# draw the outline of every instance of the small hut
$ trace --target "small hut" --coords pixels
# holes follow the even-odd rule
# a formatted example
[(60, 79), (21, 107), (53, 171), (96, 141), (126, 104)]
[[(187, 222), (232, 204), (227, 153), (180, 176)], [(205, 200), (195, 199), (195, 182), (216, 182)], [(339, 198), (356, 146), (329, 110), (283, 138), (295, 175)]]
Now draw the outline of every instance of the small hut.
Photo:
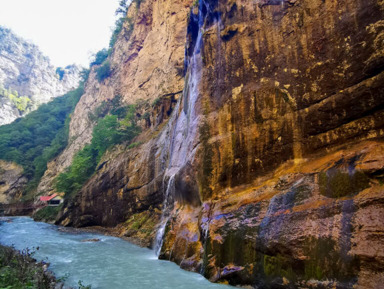
[(44, 203), (49, 206), (56, 206), (60, 205), (63, 201), (62, 197), (56, 194), (51, 194), (53, 195), (45, 196), (40, 196), (40, 201)]

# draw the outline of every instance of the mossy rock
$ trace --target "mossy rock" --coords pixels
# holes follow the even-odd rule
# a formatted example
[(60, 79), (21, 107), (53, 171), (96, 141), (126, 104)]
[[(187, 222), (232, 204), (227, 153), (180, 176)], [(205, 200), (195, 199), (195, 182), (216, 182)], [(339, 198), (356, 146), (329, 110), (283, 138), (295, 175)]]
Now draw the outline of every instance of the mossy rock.
[(60, 205), (55, 207), (49, 206), (43, 208), (39, 210), (33, 215), (33, 219), (36, 221), (44, 221), (48, 222), (55, 221), (59, 213), (63, 206), (62, 204)]
[(348, 172), (338, 169), (331, 169), (326, 172), (319, 173), (319, 183), (320, 193), (325, 196), (332, 198), (338, 198), (355, 195), (361, 191), (369, 187), (369, 179), (367, 175), (363, 172), (359, 171)]
[(212, 145), (208, 143), (210, 136), (210, 128), (208, 123), (205, 121), (199, 129), (200, 135), (200, 139), (202, 146), (201, 156), (202, 162), (201, 168), (199, 173), (200, 187), (199, 191), (200, 191), (202, 201), (203, 200), (208, 199), (212, 193), (210, 186), (212, 176), (213, 168), (213, 150)]

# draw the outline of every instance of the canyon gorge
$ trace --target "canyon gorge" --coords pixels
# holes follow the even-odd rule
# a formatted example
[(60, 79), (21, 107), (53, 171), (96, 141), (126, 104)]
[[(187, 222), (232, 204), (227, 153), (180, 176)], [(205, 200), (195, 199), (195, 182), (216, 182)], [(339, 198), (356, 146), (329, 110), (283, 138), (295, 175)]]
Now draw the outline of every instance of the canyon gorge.
[[(121, 143), (109, 148), (102, 156), (90, 178), (61, 206), (54, 223), (62, 226), (103, 228), (142, 246), (155, 248), (159, 258), (178, 263), (181, 268), (200, 273), (211, 281), (257, 288), (380, 288), (384, 279), (384, 0), (205, 0), (146, 0), (131, 2), (126, 18), (107, 59), (110, 72), (103, 80), (98, 77), (99, 64), (92, 66), (82, 95), (70, 117), (68, 143), (63, 151), (51, 160), (36, 189), (36, 196), (58, 193), (57, 178), (68, 170), (74, 159), (92, 140), (97, 122), (95, 118), (109, 103), (135, 107), (132, 116), (140, 131), (131, 143)], [(18, 168), (6, 163), (0, 174), (12, 169), (14, 182), (25, 183)], [(19, 197), (13, 188), (5, 194)]]

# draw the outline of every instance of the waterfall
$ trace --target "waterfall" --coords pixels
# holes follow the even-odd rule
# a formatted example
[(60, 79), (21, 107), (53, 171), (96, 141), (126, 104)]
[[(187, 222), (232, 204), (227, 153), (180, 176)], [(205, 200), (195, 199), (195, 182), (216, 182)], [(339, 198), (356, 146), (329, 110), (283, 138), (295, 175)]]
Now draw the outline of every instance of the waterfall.
[[(156, 236), (155, 245), (155, 251), (158, 257), (163, 244), (163, 240), (167, 223), (170, 217), (170, 200), (173, 200), (175, 184), (175, 174), (181, 169), (192, 159), (199, 141), (198, 135), (202, 117), (201, 110), (201, 95), (200, 86), (203, 64), (202, 55), (204, 28), (209, 17), (217, 18), (211, 10), (208, 3), (203, 0), (199, 0), (199, 11), (197, 15), (191, 12), (191, 18), (188, 30), (192, 37), (185, 51), (185, 63), (186, 73), (185, 77), (186, 81), (184, 88), (183, 95), (175, 110), (175, 116), (170, 135), (170, 151), (168, 167), (165, 175), (170, 177), (164, 195), (163, 210), (160, 225)], [(180, 105), (184, 105), (182, 109), (178, 109)]]
[(174, 190), (174, 182), (175, 174), (174, 174), (170, 176), (165, 193), (163, 204), (163, 208), (162, 213), (160, 225), (158, 230), (157, 233), (155, 241), (155, 250), (156, 256), (159, 256), (160, 254), (163, 243), (163, 239), (165, 231), (166, 225), (170, 217), (170, 213), (168, 208), (169, 206), (169, 200), (170, 192), (171, 194)]
[(185, 84), (182, 98), (178, 104), (182, 106), (181, 110), (175, 109), (177, 114), (170, 137), (171, 139), (171, 149), (168, 167), (168, 170), (178, 170), (185, 166), (190, 159), (199, 140), (198, 136), (201, 119), (200, 99), (201, 99), (200, 85), (202, 74), (203, 63), (201, 54), (203, 43), (203, 33), (205, 32), (203, 28), (204, 23), (203, 6), (206, 4), (201, 0), (199, 6), (199, 12), (197, 16), (191, 12), (191, 16), (189, 32), (192, 36), (189, 45), (185, 51)]
[[(209, 231), (209, 227), (210, 221), (209, 218), (205, 224), (203, 223), (201, 226), (203, 238), (203, 244), (204, 252), (208, 251), (207, 250), (207, 246)], [(204, 274), (207, 264), (206, 258), (203, 258), (203, 263), (200, 269), (200, 274), (203, 275), (205, 275)], [(205, 254), (204, 255), (205, 257)]]

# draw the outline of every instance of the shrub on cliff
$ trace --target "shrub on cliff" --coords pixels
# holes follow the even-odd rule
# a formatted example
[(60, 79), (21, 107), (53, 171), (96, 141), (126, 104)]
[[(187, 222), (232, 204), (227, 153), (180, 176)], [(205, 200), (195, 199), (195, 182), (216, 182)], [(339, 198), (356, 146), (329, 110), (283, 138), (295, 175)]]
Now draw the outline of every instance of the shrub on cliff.
[(132, 1), (136, 3), (136, 7), (139, 8), (141, 4), (143, 1), (144, 0), (134, 0)]
[(87, 69), (83, 68), (80, 72), (80, 74), (81, 82), (84, 83), (88, 80), (90, 72), (90, 69)]
[(92, 145), (87, 145), (80, 151), (76, 154), (74, 158), (70, 167), (66, 169), (66, 171), (58, 176), (56, 180), (56, 189), (61, 192), (65, 192), (66, 194), (70, 194), (79, 190), (80, 190), (84, 182), (93, 174), (95, 166), (97, 165), (97, 152)]
[(11, 89), (5, 89), (0, 83), (0, 96), (2, 96), (8, 98), (13, 105), (21, 112), (26, 111), (29, 106), (31, 102), (31, 101), (28, 97), (24, 96), (19, 96), (17, 91), (15, 91)]
[[(129, 17), (127, 15), (129, 6), (131, 2), (132, 1), (126, 0), (122, 0), (119, 2), (119, 6), (115, 12), (115, 15), (120, 16), (116, 21), (115, 23), (115, 27), (112, 33), (109, 44), (110, 50), (110, 52), (117, 40), (118, 35), (120, 34), (123, 29), (124, 29), (124, 36), (126, 40), (128, 40), (133, 30), (133, 20)], [(128, 23), (125, 25), (124, 27), (124, 23)]]
[(19, 111), (22, 112), (26, 110), (28, 106), (31, 101), (28, 97), (23, 96), (19, 97), (16, 95), (10, 94), (9, 97), (10, 101), (14, 104)]
[(123, 29), (123, 25), (126, 18), (124, 17), (120, 18), (115, 22), (115, 27), (113, 31), (110, 39), (109, 46), (110, 48), (114, 48), (113, 47), (116, 42), (118, 35), (121, 31)]
[(109, 53), (108, 54), (108, 50), (104, 48), (105, 49), (103, 49), (99, 51), (95, 54), (94, 59), (90, 64), (90, 66), (99, 65), (103, 63), (107, 58)]
[(97, 124), (94, 128), (92, 136), (92, 142), (76, 154), (70, 167), (65, 172), (60, 174), (56, 180), (56, 189), (61, 192), (65, 192), (68, 196), (80, 190), (83, 185), (93, 174), (103, 154), (112, 146), (125, 141), (130, 142), (140, 131), (139, 127), (136, 124), (134, 119), (135, 106), (128, 106), (121, 110), (121, 109), (114, 108), (111, 112), (115, 114), (108, 114), (103, 118), (99, 119)]
[(108, 60), (105, 60), (102, 65), (96, 69), (96, 77), (99, 82), (101, 82), (105, 79), (111, 75), (111, 71), (110, 64)]

